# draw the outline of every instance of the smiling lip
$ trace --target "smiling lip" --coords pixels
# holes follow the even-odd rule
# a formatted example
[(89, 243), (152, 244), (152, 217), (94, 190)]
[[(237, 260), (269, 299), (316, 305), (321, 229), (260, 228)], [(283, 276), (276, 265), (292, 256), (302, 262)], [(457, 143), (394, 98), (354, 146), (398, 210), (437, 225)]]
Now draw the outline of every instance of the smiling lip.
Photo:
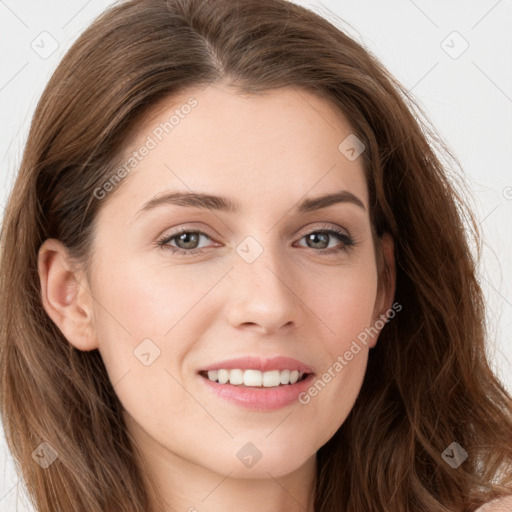
[[(201, 369), (198, 373), (201, 380), (217, 397), (244, 408), (262, 412), (276, 410), (294, 403), (298, 401), (298, 396), (311, 385), (314, 375), (311, 367), (293, 358), (277, 357), (267, 359), (249, 356), (230, 360), (222, 361)], [(281, 385), (277, 387), (248, 387), (240, 385), (224, 384), (211, 381), (203, 375), (208, 371), (220, 369), (240, 369), (244, 370), (251, 369), (263, 371), (280, 370), (297, 370), (306, 374), (304, 378), (294, 384)]]
[(247, 356), (245, 357), (221, 361), (200, 369), (200, 371), (204, 371), (224, 369), (240, 369), (244, 370), (251, 369), (262, 371), (281, 370), (289, 369), (290, 370), (297, 370), (304, 373), (314, 373), (311, 367), (295, 359), (281, 356), (270, 358), (264, 358), (252, 356)]

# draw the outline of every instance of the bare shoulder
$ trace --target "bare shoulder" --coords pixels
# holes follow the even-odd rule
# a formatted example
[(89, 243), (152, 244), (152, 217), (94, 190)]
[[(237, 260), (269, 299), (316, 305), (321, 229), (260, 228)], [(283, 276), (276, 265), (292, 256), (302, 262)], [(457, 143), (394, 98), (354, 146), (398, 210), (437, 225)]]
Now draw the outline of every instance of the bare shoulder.
[(506, 497), (494, 500), (478, 508), (475, 512), (512, 512), (512, 495)]

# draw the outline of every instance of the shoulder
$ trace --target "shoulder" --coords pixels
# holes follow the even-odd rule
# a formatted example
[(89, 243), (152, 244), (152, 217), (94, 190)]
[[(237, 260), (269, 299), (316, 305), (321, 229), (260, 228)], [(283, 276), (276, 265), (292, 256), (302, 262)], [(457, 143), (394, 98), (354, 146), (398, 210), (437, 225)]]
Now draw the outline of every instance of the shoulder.
[(512, 495), (503, 498), (497, 499), (487, 503), (477, 509), (475, 512), (512, 512)]

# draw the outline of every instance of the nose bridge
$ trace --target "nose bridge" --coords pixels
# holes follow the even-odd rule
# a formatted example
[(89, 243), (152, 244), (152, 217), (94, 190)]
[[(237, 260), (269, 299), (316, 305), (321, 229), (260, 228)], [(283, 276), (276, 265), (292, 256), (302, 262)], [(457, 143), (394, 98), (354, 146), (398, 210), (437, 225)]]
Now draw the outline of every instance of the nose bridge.
[(285, 258), (287, 253), (276, 239), (276, 233), (268, 232), (248, 236), (241, 241), (236, 248), (236, 253), (233, 266), (232, 277), (234, 287), (229, 315), (231, 323), (235, 325), (246, 323), (257, 324), (269, 330), (278, 328), (288, 323), (297, 321), (297, 312), (300, 307), (298, 296), (293, 290), (293, 283), (291, 267)]

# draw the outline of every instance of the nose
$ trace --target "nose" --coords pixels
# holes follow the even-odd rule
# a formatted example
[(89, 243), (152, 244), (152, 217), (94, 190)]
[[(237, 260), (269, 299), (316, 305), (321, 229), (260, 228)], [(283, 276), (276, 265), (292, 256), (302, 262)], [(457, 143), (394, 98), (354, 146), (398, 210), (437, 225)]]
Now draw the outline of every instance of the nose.
[(304, 316), (303, 305), (300, 298), (300, 292), (297, 288), (298, 280), (293, 279), (293, 269), (286, 262), (282, 253), (276, 248), (270, 249), (267, 243), (262, 253), (253, 261), (249, 263), (243, 256), (234, 255), (234, 267), (229, 274), (230, 278), (227, 316), (231, 325), (236, 328), (250, 328), (264, 334), (271, 334), (281, 330), (297, 327)]

